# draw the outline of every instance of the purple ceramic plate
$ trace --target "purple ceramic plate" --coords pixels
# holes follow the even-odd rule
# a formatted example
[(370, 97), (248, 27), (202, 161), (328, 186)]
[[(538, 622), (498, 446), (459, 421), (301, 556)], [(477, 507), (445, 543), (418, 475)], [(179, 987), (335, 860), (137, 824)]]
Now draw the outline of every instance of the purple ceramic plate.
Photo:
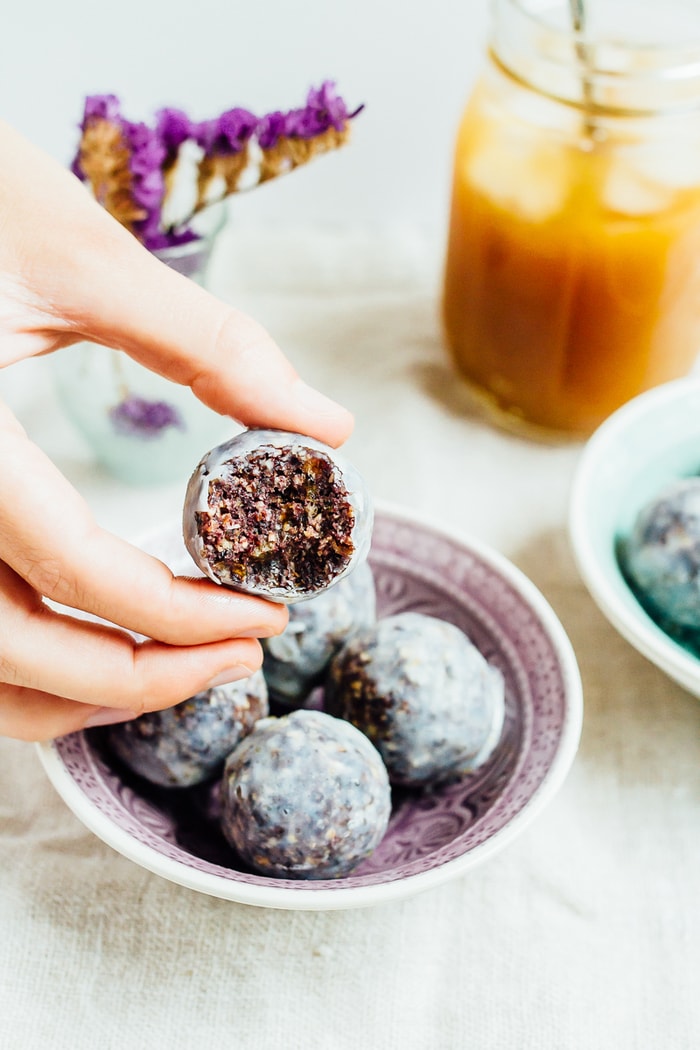
[[(412, 609), (451, 621), (464, 629), (488, 660), (503, 671), (506, 685), (506, 714), (500, 742), (488, 764), (455, 785), (426, 792), (394, 791), (393, 811), (387, 834), (374, 854), (350, 875), (337, 880), (297, 881), (267, 878), (240, 868), (218, 829), (211, 786), (173, 791), (150, 786), (116, 765), (102, 745), (104, 730), (75, 733), (38, 747), (47, 774), (67, 804), (92, 831), (126, 857), (172, 881), (212, 895), (252, 905), (297, 909), (332, 909), (368, 905), (411, 895), (461, 874), (512, 840), (557, 792), (573, 760), (579, 741), (582, 713), (581, 681), (571, 645), (552, 609), (531, 582), (506, 559), (482, 544), (387, 505), (378, 507), (370, 557), (377, 585), (379, 615)], [(191, 574), (192, 566), (182, 544), (178, 523), (145, 542), (144, 547), (168, 563), (174, 571)]]

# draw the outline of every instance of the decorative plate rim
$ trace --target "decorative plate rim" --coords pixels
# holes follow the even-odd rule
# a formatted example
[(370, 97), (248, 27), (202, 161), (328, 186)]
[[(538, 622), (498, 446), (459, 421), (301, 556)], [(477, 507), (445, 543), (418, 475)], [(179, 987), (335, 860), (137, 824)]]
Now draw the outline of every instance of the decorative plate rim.
[[(321, 887), (313, 883), (300, 883), (292, 887), (263, 885), (223, 878), (185, 865), (132, 838), (128, 832), (108, 821), (67, 770), (58, 753), (55, 741), (40, 743), (35, 746), (45, 772), (61, 798), (88, 829), (117, 852), (150, 871), (173, 882), (209, 895), (247, 905), (296, 910), (337, 910), (374, 905), (390, 900), (404, 899), (441, 884), (473, 867), (504, 847), (521, 833), (557, 793), (570, 769), (579, 745), (583, 714), (583, 693), (577, 661), (571, 642), (553, 609), (532, 581), (508, 559), (483, 541), (438, 522), (432, 517), (387, 501), (376, 501), (376, 516), (391, 518), (399, 523), (432, 531), (472, 554), (508, 583), (534, 614), (539, 625), (551, 643), (563, 689), (563, 712), (556, 750), (540, 781), (517, 813), (486, 839), (462, 854), (425, 871), (366, 885)], [(153, 530), (139, 541), (146, 547), (163, 531), (162, 527)]]

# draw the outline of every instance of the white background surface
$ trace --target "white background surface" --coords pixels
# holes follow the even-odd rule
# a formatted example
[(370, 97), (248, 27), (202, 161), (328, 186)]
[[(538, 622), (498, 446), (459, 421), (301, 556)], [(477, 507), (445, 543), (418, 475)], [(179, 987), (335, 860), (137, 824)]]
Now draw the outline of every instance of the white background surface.
[[(584, 590), (572, 560), (565, 526), (569, 490), (581, 446), (540, 447), (494, 431), (471, 415), (444, 357), (437, 312), (453, 129), (474, 69), (484, 24), (483, 0), (402, 5), (379, 2), (289, 5), (125, 3), (112, 9), (69, 0), (61, 5), (20, 5), (5, 13), (0, 46), (0, 93), (7, 118), (59, 157), (67, 153), (84, 92), (113, 90), (137, 117), (164, 103), (189, 105), (201, 117), (236, 102), (262, 108), (296, 104), (310, 83), (335, 75), (348, 99), (368, 102), (352, 147), (239, 202), (217, 260), (213, 288), (266, 324), (307, 379), (343, 401), (356, 413), (356, 431), (346, 448), (378, 497), (414, 508), (487, 541), (518, 564), (550, 600), (575, 646), (584, 680), (585, 720), (579, 756), (559, 796), (520, 839), (468, 876), (408, 901), (367, 911), (319, 914), (260, 911), (204, 897), (167, 883), (118, 856), (83, 829), (49, 786), (30, 745), (0, 740), (0, 1047), (4, 1050), (190, 1050), (205, 1046), (263, 1050), (694, 1050), (700, 1043), (700, 844), (700, 705), (639, 656), (609, 626)], [(0, 372), (0, 389), (34, 437), (86, 497), (101, 523), (129, 537), (179, 513), (189, 462), (180, 483), (144, 490), (117, 483), (100, 471), (57, 407), (43, 360)]]

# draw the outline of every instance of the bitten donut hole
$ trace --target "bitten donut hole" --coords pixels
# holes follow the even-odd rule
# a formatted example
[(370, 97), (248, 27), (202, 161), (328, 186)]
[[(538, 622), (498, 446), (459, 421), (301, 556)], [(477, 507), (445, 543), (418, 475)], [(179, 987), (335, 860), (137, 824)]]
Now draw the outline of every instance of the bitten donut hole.
[(207, 511), (198, 511), (196, 517), (203, 554), (217, 575), (253, 589), (270, 587), (281, 590), (317, 591), (329, 585), (348, 565), (355, 549), (352, 536), (355, 516), (347, 491), (332, 460), (322, 452), (304, 447), (264, 447), (230, 461), (230, 470), (209, 481)]
[(189, 480), (183, 506), (183, 537), (187, 550), (200, 571), (219, 584), (289, 605), (305, 601), (342, 581), (369, 555), (374, 517), (371, 497), (357, 469), (342, 454), (312, 438), (290, 432), (252, 429), (238, 434), (203, 455)]

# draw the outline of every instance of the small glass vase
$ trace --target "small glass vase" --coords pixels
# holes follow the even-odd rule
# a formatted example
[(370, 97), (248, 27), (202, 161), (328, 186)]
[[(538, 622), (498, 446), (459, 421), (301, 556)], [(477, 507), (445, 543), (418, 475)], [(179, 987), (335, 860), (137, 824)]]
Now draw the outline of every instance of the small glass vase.
[[(51, 364), (54, 385), (61, 405), (68, 418), (89, 444), (98, 462), (114, 477), (131, 484), (153, 484), (173, 482), (189, 475), (203, 454), (230, 434), (231, 422), (209, 409), (194, 396), (189, 388), (173, 383), (143, 367), (123, 352), (86, 342), (53, 353)], [(155, 251), (155, 255), (169, 266), (205, 287), (211, 255), (218, 236), (225, 224), (225, 212), (221, 210), (209, 217), (207, 225), (196, 239), (178, 246)]]

